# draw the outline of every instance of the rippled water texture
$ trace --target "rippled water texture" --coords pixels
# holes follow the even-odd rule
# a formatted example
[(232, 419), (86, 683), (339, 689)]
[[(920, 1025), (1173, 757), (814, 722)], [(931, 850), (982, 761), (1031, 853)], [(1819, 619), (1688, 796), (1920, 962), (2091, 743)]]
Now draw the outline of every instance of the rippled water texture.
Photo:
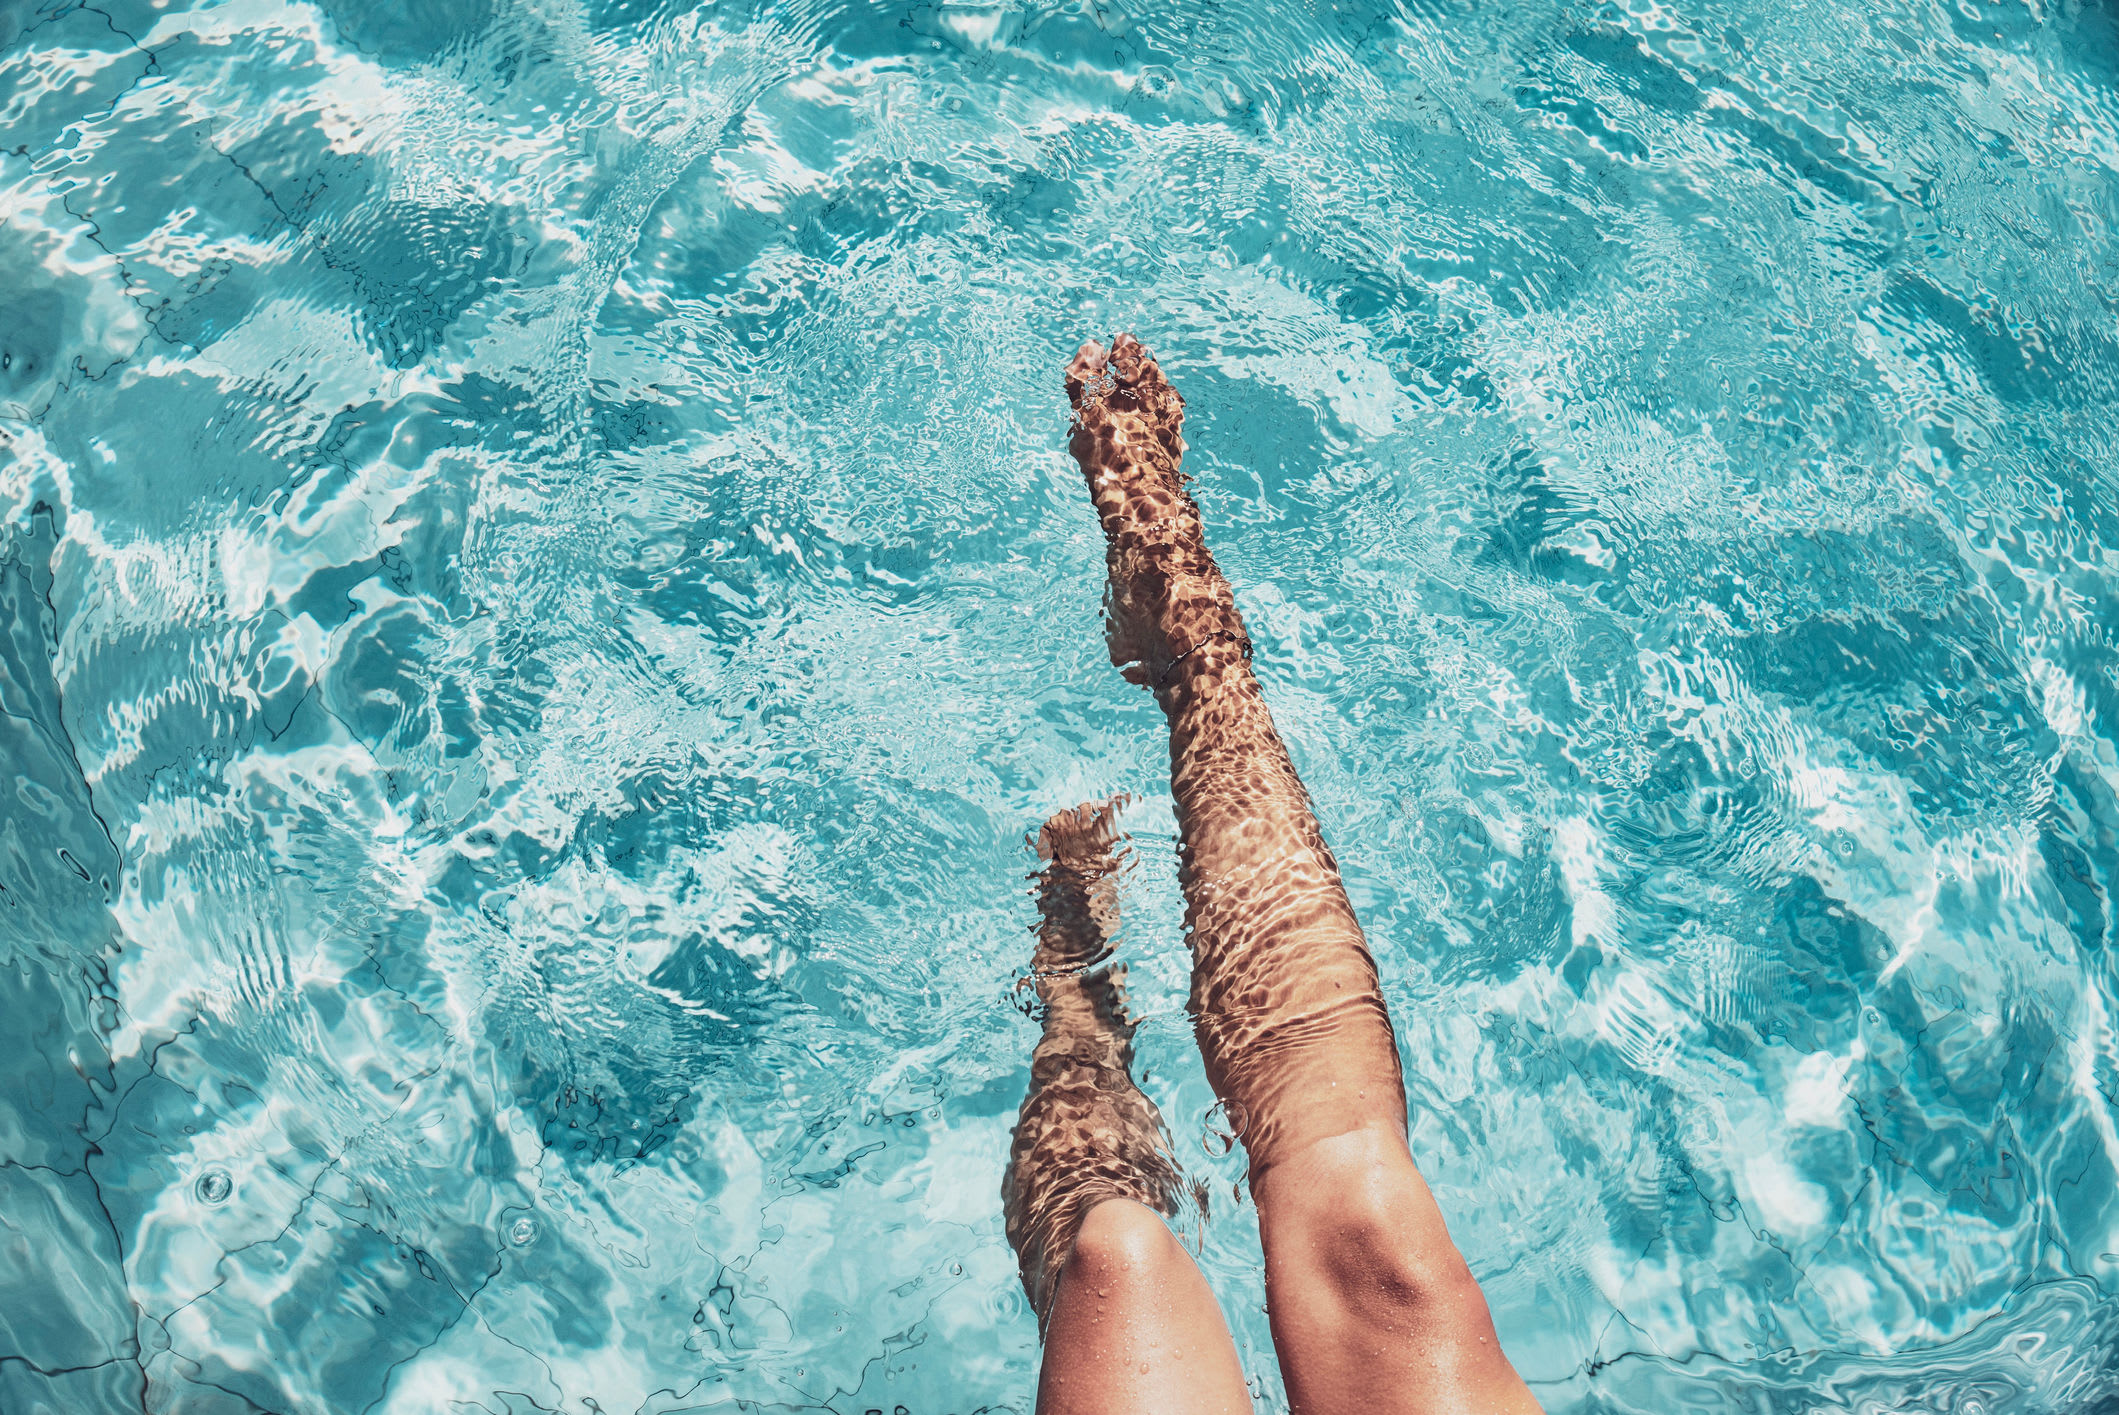
[(17, 1412), (1028, 1411), (1037, 1350), (999, 1218), (998, 1182), (1034, 1027), (1014, 1005), (1033, 917), (1023, 836), (1050, 809), (1125, 788), (1144, 794), (1125, 906), (1142, 1061), (1201, 1196), (1186, 1215), (1263, 1398), (1278, 1409), (1251, 1215), (1190, 1040), (1160, 717), (1108, 667), (1098, 633), (1102, 544), (1064, 446), (1059, 364), (1082, 334), (1137, 329), (1189, 397), (1196, 489), (1257, 639), (1260, 670), (1377, 947), (1406, 1054), (1416, 1144), (1521, 1367), (1552, 1411), (2106, 1412), (2119, 1397), (2119, 996), (2113, 894), (2119, 883), (2119, 12), (2104, 0), (1439, 5), (598, 3), (587, 0), (109, 0), (0, 10), (0, 1409)]

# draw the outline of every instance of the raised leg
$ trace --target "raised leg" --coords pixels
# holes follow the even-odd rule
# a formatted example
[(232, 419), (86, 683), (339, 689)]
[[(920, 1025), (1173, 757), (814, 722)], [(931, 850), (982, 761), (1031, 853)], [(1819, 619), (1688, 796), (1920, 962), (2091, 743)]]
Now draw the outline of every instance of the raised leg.
[(1046, 1342), (1037, 1406), (1042, 1415), (1234, 1415), (1251, 1410), (1239, 1361), (1212, 1292), (1161, 1216), (1173, 1211), (1179, 1178), (1157, 1110), (1130, 1078), (1132, 1025), (1125, 1016), (1122, 973), (1107, 963), (1117, 923), (1116, 879), (1124, 868), (1110, 803), (1058, 813), (1039, 832), (1041, 926), (1030, 980), (1042, 1010), (1042, 1036), (1033, 1054), (1031, 1088), (1022, 1108), (1003, 1190), (1007, 1229)]
[(1066, 371), (1077, 420), (1072, 443), (1107, 538), (1107, 626), (1113, 660), (1131, 680), (1152, 688), (1168, 719), (1194, 967), (1192, 1006), (1209, 1077), (1246, 1145), (1264, 1243), (1270, 1316), (1295, 1412), (1535, 1412), (1536, 1404), (1499, 1349), (1485, 1303), (1407, 1149), (1402, 1073), (1374, 962), (1303, 788), (1249, 668), (1249, 641), (1228, 584), (1215, 566), (1181, 471), (1183, 402), (1136, 340), (1121, 335), (1110, 352), (1086, 344)]

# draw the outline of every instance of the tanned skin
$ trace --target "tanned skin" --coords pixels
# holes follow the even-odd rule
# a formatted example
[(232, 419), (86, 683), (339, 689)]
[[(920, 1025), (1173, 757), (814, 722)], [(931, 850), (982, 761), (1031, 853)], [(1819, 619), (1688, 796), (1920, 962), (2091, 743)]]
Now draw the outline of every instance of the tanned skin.
[[(1245, 1145), (1264, 1246), (1269, 1318), (1291, 1406), (1296, 1415), (1534, 1415), (1539, 1406), (1500, 1350), (1486, 1304), (1408, 1150), (1403, 1075), (1376, 968), (1314, 814), (1249, 665), (1249, 638), (1181, 474), (1183, 401), (1139, 343), (1121, 334), (1110, 351), (1085, 343), (1065, 372), (1076, 421), (1071, 444), (1107, 540), (1107, 637), (1114, 665), (1154, 694), (1167, 719), (1193, 969), (1191, 1006), (1208, 1076)], [(1047, 1336), (1038, 1410), (1181, 1415), (1250, 1409), (1232, 1343), (1205, 1280), (1162, 1222), (1176, 1178), (1153, 1107), (1126, 1076), (1131, 1030), (1110, 979), (1085, 973), (1071, 980), (1080, 998), (1055, 989), (1044, 962), (1036, 965), (1047, 1021), (1006, 1187), (1009, 1229)], [(1108, 949), (1116, 842), (1108, 805), (1061, 813), (1042, 831), (1041, 960), (1052, 938), (1099, 960)]]
[(1107, 964), (1117, 925), (1117, 878), (1130, 863), (1115, 832), (1116, 801), (1057, 813), (1039, 832), (1041, 921), (1030, 981), (1041, 1009), (1043, 1034), (1033, 1054), (1031, 1090), (1023, 1106), (1003, 1191), (1009, 1238), (1021, 1260), (1024, 1282), (1048, 1343), (1037, 1405), (1042, 1415), (1103, 1415), (1129, 1410), (1234, 1415), (1251, 1410), (1244, 1377), (1220, 1310), (1202, 1275), (1162, 1221), (1174, 1208), (1179, 1178), (1158, 1111), (1130, 1078), (1132, 1024), (1125, 1015), (1122, 970)]

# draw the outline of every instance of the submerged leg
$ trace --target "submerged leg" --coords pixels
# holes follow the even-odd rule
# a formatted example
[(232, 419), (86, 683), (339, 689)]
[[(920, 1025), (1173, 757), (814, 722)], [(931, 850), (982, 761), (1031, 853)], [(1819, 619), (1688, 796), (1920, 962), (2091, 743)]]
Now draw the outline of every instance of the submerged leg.
[(1044, 1021), (1003, 1187), (1007, 1226), (1046, 1345), (1038, 1398), (1039, 1415), (1236, 1415), (1251, 1410), (1237, 1355), (1210, 1288), (1161, 1217), (1174, 1209), (1178, 1178), (1157, 1110), (1130, 1078), (1132, 1024), (1125, 1017), (1121, 974), (1106, 963), (1116, 923), (1116, 877), (1121, 869), (1111, 803), (1059, 813), (1039, 835), (1041, 925), (1031, 973)]
[(1228, 585), (1214, 564), (1181, 471), (1183, 402), (1136, 340), (1121, 335), (1110, 353), (1086, 344), (1066, 372), (1077, 421), (1072, 443), (1107, 538), (1108, 625), (1112, 657), (1130, 679), (1152, 688), (1168, 720), (1194, 968), (1192, 1004), (1208, 1075), (1246, 1145), (1265, 1249), (1270, 1317), (1294, 1411), (1533, 1412), (1538, 1407), (1499, 1349), (1486, 1305), (1407, 1149), (1402, 1072), (1376, 969), (1304, 790), (1249, 669), (1249, 642)]

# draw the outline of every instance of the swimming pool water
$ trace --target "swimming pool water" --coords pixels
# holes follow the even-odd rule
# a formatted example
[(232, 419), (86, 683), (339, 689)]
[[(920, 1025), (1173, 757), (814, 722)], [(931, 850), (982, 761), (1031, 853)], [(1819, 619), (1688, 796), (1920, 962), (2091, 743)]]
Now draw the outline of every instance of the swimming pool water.
[(1002, 1234), (997, 1185), (1033, 1032), (1011, 989), (1029, 949), (1026, 834), (1050, 809), (1128, 788), (1141, 859), (1124, 901), (1145, 1086), (1169, 1117), (1198, 1196), (1185, 1216), (1267, 1410), (1279, 1408), (1250, 1213), (1190, 1041), (1160, 717), (1107, 666), (1097, 626), (1103, 546), (1064, 446), (1059, 364), (1081, 336), (1138, 331), (1188, 397), (1195, 488), (1256, 640), (1260, 671), (1378, 952), (1406, 1057), (1415, 1144), (1519, 1365), (1552, 1412), (2096, 1412), (2119, 1402), (2119, 937), (2119, 13), (2103, 0), (1453, 3), (421, 0), (109, 0), (0, 8), (0, 1412), (1030, 1411), (1037, 1343)]

